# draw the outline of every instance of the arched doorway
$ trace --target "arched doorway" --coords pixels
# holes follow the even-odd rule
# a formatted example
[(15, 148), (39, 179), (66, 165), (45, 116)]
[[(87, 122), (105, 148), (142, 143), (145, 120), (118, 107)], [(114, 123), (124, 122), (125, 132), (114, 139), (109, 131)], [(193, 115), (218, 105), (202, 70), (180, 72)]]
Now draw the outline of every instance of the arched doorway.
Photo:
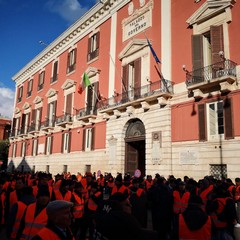
[(137, 119), (134, 119), (129, 122), (129, 125), (126, 131), (125, 142), (125, 173), (129, 173), (133, 175), (135, 170), (138, 169), (142, 172), (142, 176), (145, 176), (145, 159), (146, 161), (145, 152), (145, 129), (144, 125), (141, 120)]

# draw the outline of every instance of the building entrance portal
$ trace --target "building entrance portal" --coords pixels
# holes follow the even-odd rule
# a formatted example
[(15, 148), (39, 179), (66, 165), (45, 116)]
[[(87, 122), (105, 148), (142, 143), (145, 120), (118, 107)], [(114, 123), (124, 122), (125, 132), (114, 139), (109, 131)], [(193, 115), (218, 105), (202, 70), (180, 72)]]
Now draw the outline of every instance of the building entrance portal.
[(140, 170), (142, 174), (142, 176), (145, 176), (145, 159), (146, 161), (145, 152), (145, 128), (142, 122), (138, 119), (135, 119), (130, 122), (126, 132), (125, 143), (125, 173), (130, 173), (130, 175), (133, 175), (136, 169)]

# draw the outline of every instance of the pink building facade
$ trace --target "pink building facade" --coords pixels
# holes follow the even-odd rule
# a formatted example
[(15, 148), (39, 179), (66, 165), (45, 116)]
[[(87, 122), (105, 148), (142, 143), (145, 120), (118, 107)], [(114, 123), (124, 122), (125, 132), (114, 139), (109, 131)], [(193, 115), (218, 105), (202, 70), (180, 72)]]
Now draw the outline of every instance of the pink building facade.
[[(46, 171), (54, 174), (69, 171), (73, 173), (89, 171), (111, 172), (112, 174), (129, 172), (133, 174), (136, 169), (140, 169), (142, 175), (159, 173), (167, 177), (170, 173), (180, 177), (187, 175), (197, 178), (207, 175), (237, 177), (240, 169), (238, 159), (240, 146), (239, 107), (240, 103), (239, 84), (239, 29), (240, 18), (238, 13), (240, 9), (239, 3), (229, 0), (220, 1), (168, 0), (109, 0), (99, 2), (16, 74), (13, 78), (17, 87), (14, 115), (10, 140), (9, 162), (14, 167), (23, 170)], [(80, 95), (77, 90), (83, 79), (84, 72), (88, 77), (90, 82)], [(149, 43), (157, 54), (152, 54)]]

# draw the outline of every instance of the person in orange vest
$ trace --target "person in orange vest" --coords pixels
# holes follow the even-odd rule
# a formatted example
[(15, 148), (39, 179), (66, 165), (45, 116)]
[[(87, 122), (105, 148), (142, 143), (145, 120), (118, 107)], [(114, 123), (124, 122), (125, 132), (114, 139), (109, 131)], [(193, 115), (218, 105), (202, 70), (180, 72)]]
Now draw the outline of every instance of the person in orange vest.
[(201, 198), (203, 202), (203, 210), (206, 210), (206, 206), (208, 201), (211, 199), (211, 195), (213, 190), (213, 185), (210, 185), (210, 183), (208, 179), (204, 178), (204, 179), (199, 180), (199, 185), (198, 194)]
[(52, 197), (51, 200), (59, 200), (72, 201), (72, 194), (70, 190), (69, 192), (69, 180), (63, 179), (62, 178), (61, 183), (59, 189), (53, 189)]
[(86, 224), (85, 229), (89, 231), (89, 234), (90, 238), (92, 237), (93, 233), (93, 224), (92, 219), (93, 215), (97, 209), (98, 205), (103, 201), (103, 195), (99, 188), (97, 181), (93, 181), (91, 185), (91, 190), (89, 196), (89, 198), (86, 203), (85, 208), (85, 212), (84, 216)]
[(14, 203), (15, 203), (20, 200), (20, 199), (22, 196), (22, 190), (25, 185), (25, 181), (23, 177), (17, 177), (16, 179), (15, 190), (11, 191), (9, 195), (6, 196), (6, 211), (8, 214), (10, 210), (11, 212), (11, 209)]
[(238, 223), (240, 223), (240, 178), (236, 177), (238, 178), (235, 178), (235, 186), (236, 186), (235, 190), (235, 194), (234, 198), (236, 203), (237, 219)]
[(132, 215), (136, 218), (142, 227), (146, 228), (147, 226), (147, 210), (148, 204), (147, 197), (146, 193), (144, 189), (139, 187), (139, 186), (141, 182), (141, 178), (136, 178), (132, 179), (132, 186), (129, 187), (130, 193), (129, 201), (132, 206), (131, 211)]
[(72, 216), (71, 209), (73, 205), (71, 202), (62, 200), (56, 200), (51, 202), (47, 205), (46, 212), (48, 217), (48, 221), (46, 226), (37, 233), (32, 239), (33, 240), (74, 240), (74, 237), (72, 233), (70, 228)]
[(237, 222), (237, 216), (236, 212), (235, 203), (233, 199), (231, 198), (229, 193), (227, 189), (228, 188), (227, 184), (223, 182), (223, 183), (215, 188), (214, 188), (212, 201), (208, 203), (207, 208), (206, 208), (208, 213), (211, 217), (213, 223), (212, 240), (225, 239), (226, 235), (228, 238), (226, 239), (234, 239), (234, 226)]
[(174, 191), (173, 192), (173, 220), (172, 225), (173, 223), (173, 228), (172, 235), (174, 239), (177, 239), (178, 231), (178, 223), (179, 217), (178, 215), (182, 213), (186, 210), (190, 196), (190, 192), (186, 190), (186, 186), (185, 182), (181, 181), (177, 182), (176, 183), (176, 187)]
[(48, 219), (46, 212), (46, 208), (50, 200), (50, 194), (47, 186), (40, 186), (38, 190), (36, 202), (31, 204), (27, 207), (24, 215), (20, 224), (19, 230), (17, 236), (18, 240), (20, 236), (20, 240), (29, 240), (33, 238), (47, 223), (47, 219)]
[(28, 186), (27, 186), (22, 189), (22, 191), (23, 195), (20, 200), (13, 205), (8, 217), (6, 224), (6, 235), (8, 238), (9, 239), (16, 239), (17, 235), (20, 225), (21, 220), (25, 212), (25, 210), (27, 207), (29, 205), (35, 202), (36, 200), (34, 196), (33, 195), (33, 191), (32, 187)]
[(124, 194), (125, 192), (129, 193), (129, 189), (123, 184), (122, 174), (118, 174), (115, 179), (115, 185), (112, 190), (111, 195), (115, 194), (116, 192), (120, 192)]
[(82, 195), (83, 186), (82, 186), (81, 182), (76, 182), (74, 186), (74, 189), (72, 193), (73, 195), (73, 203), (74, 203), (72, 211), (73, 215), (73, 222), (71, 226), (71, 228), (76, 239), (84, 239), (82, 231), (82, 229), (84, 225), (84, 204), (84, 199)]
[(192, 195), (189, 199), (189, 203), (187, 208), (183, 213), (179, 214), (179, 226), (178, 231), (179, 235), (179, 239), (184, 240), (211, 240), (211, 220), (210, 216), (208, 216), (206, 212), (203, 211), (202, 207), (203, 203), (202, 199), (198, 196), (196, 195)]

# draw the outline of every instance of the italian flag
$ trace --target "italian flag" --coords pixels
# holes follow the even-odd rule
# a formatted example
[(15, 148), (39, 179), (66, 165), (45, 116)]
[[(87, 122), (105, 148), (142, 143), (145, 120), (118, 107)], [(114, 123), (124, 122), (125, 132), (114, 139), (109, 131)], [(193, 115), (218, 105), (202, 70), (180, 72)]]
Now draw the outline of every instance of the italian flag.
[(90, 86), (91, 85), (88, 75), (84, 72), (83, 78), (78, 88), (78, 93), (81, 94), (82, 94), (82, 93), (86, 87)]

